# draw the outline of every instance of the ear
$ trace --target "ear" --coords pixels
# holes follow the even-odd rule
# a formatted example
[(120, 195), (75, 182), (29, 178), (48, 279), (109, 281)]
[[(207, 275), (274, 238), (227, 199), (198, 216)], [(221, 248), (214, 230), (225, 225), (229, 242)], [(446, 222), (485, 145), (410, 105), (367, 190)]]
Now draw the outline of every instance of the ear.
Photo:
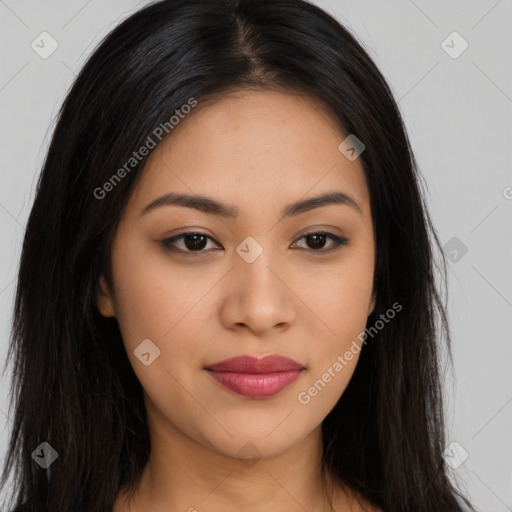
[(99, 312), (102, 316), (107, 317), (115, 317), (114, 301), (113, 300), (111, 291), (109, 288), (103, 275), (100, 275), (99, 282), (100, 290), (97, 297), (97, 304)]
[(376, 301), (376, 293), (374, 292), (373, 291), (372, 295), (368, 311), (368, 315), (366, 316), (370, 316), (373, 312), (375, 307)]

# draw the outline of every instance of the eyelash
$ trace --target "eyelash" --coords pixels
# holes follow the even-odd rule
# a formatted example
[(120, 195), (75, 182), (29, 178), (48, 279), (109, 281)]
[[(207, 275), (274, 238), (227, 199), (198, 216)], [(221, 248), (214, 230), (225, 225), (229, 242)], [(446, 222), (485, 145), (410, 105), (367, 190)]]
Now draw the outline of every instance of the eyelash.
[[(197, 235), (204, 236), (218, 245), (221, 245), (212, 238), (204, 233), (193, 231), (189, 231), (161, 241), (161, 243), (165, 249), (181, 253), (188, 256), (189, 255), (193, 257), (208, 252), (204, 250), (192, 251), (179, 249), (172, 245), (175, 241), (188, 237), (186, 236)], [(324, 235), (333, 241), (334, 245), (328, 249), (304, 249), (315, 253), (319, 253), (326, 254), (340, 248), (348, 243), (348, 239), (323, 231), (314, 231), (302, 235), (297, 241), (312, 235)]]

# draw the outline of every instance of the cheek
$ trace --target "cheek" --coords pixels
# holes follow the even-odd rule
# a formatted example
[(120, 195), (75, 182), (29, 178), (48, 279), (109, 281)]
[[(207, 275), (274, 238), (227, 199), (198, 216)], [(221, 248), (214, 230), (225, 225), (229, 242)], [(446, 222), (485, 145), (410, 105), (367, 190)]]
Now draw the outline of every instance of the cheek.
[[(373, 260), (368, 256), (368, 252), (364, 251), (356, 257), (355, 253), (348, 255), (340, 265), (330, 269), (328, 275), (317, 275), (316, 288), (309, 288), (317, 291), (314, 295), (310, 293), (308, 298), (310, 309), (314, 311), (321, 322), (315, 320), (316, 326), (323, 326), (314, 336), (311, 332), (311, 339), (315, 339), (315, 350), (310, 352), (311, 369), (297, 401), (319, 414), (326, 414), (335, 404), (347, 386), (355, 370), (363, 345), (362, 338), (367, 323), (369, 303), (371, 299), (373, 279)], [(323, 290), (318, 287), (319, 283), (325, 283)]]
[(182, 296), (183, 292), (177, 280), (169, 280), (160, 272), (158, 267), (145, 265), (138, 262), (123, 261), (117, 266), (116, 287), (116, 316), (125, 340), (132, 340), (142, 338), (159, 338), (175, 324), (183, 303), (171, 298)]
[[(200, 342), (204, 337), (204, 327), (199, 320), (207, 315), (203, 298), (212, 284), (206, 279), (198, 279), (194, 281), (177, 272), (161, 258), (157, 258), (139, 253), (127, 251), (117, 255), (116, 264), (116, 315), (126, 351), (132, 367), (147, 395), (164, 410), (170, 406), (169, 397), (173, 396), (172, 405), (184, 412), (195, 405), (182, 390), (194, 390), (194, 376), (202, 368), (198, 356), (201, 352)], [(146, 366), (142, 355), (149, 353)], [(165, 413), (172, 414), (171, 409)], [(130, 253), (130, 257), (123, 256)]]
[[(179, 271), (176, 266), (172, 266), (163, 254), (153, 248), (143, 250), (142, 243), (134, 244), (127, 243), (122, 251), (120, 247), (113, 250), (112, 257), (114, 271), (116, 316), (127, 350), (133, 350), (143, 339), (151, 339), (164, 353), (168, 351), (168, 340), (182, 336), (186, 326), (191, 337), (195, 324), (190, 323), (190, 318), (202, 311), (201, 299), (212, 285), (207, 278), (190, 279), (190, 275)], [(185, 343), (178, 343), (177, 349)]]
[(368, 306), (371, 293), (371, 287), (353, 275), (349, 278), (331, 280), (333, 287), (321, 302), (317, 303), (319, 314), (327, 328), (322, 330), (323, 335), (313, 337), (315, 350), (310, 350), (310, 369), (296, 397), (299, 409), (306, 411), (311, 418), (324, 418), (335, 405), (345, 390), (356, 368), (363, 345), (361, 335), (366, 327)]
[(307, 284), (313, 292), (307, 294), (308, 298), (305, 301), (316, 314), (321, 323), (327, 350), (335, 348), (341, 348), (346, 344), (350, 344), (352, 339), (364, 330), (369, 312), (369, 307), (371, 299), (373, 284), (373, 268), (370, 261), (358, 260), (354, 258), (348, 259), (336, 268), (331, 268), (322, 276), (317, 275), (314, 281), (309, 279)]

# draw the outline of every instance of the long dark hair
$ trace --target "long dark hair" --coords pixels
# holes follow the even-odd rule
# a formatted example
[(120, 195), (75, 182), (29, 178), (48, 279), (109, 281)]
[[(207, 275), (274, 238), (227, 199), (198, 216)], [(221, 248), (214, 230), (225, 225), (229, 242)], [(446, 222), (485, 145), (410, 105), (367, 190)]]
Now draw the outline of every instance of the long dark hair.
[[(240, 87), (310, 92), (327, 104), (345, 133), (354, 135), (366, 144), (361, 159), (369, 188), (377, 248), (375, 279), (376, 306), (367, 323), (372, 326), (396, 301), (403, 307), (398, 316), (363, 347), (356, 370), (345, 392), (323, 423), (324, 467), (385, 512), (454, 512), (471, 505), (452, 484), (443, 457), (445, 442), (440, 354), (445, 349), (452, 359), (447, 315), (437, 277), (446, 277), (446, 263), (441, 249), (437, 261), (432, 249), (441, 247), (427, 211), (419, 173), (399, 109), (383, 76), (354, 36), (325, 11), (303, 0), (163, 0), (142, 8), (113, 30), (88, 59), (63, 103), (39, 181), (24, 240), (16, 290), (13, 327), (7, 360), (13, 362), (10, 412), (14, 406), (13, 428), (1, 482), (2, 488), (13, 471), (12, 496), (16, 506), (26, 503), (24, 511), (99, 512), (110, 511), (122, 486), (135, 487), (151, 452), (141, 387), (127, 357), (116, 320), (99, 316), (96, 302), (99, 274), (103, 273), (111, 286), (110, 246), (123, 209), (148, 156), (126, 166), (133, 153), (159, 134), (173, 133), (169, 119), (192, 98), (199, 103)], [(59, 459), (44, 471), (35, 461), (32, 453), (45, 441), (56, 450)]]

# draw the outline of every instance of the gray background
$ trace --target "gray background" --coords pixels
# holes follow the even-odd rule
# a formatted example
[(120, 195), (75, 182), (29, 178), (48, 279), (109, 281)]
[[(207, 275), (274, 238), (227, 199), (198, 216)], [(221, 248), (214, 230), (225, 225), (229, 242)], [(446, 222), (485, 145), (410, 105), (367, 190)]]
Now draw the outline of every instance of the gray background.
[[(388, 80), (404, 116), (415, 155), (428, 186), (430, 210), (443, 245), (449, 257), (449, 317), (453, 332), (455, 365), (452, 371), (446, 366), (446, 398), (449, 440), (457, 442), (456, 458), (467, 452), (468, 457), (453, 470), (454, 481), (470, 496), (479, 511), (512, 512), (512, 281), (511, 276), (512, 246), (511, 227), (512, 185), (511, 166), (512, 46), (510, 26), (512, 9), (511, 0), (436, 1), (318, 0), (314, 2), (330, 12), (356, 34)], [(20, 248), (36, 182), (54, 125), (55, 116), (75, 74), (100, 39), (130, 13), (148, 2), (83, 0), (64, 1), (0, 0), (0, 29), (2, 49), (0, 83), (2, 165), (0, 172), (0, 352), (6, 354)], [(4, 459), (9, 426), (8, 405), (10, 367), (0, 380), (0, 460)], [(54, 53), (43, 60), (30, 45), (44, 31), (49, 32), (59, 45)], [(463, 41), (449, 35), (456, 30), (470, 46), (459, 56)]]

